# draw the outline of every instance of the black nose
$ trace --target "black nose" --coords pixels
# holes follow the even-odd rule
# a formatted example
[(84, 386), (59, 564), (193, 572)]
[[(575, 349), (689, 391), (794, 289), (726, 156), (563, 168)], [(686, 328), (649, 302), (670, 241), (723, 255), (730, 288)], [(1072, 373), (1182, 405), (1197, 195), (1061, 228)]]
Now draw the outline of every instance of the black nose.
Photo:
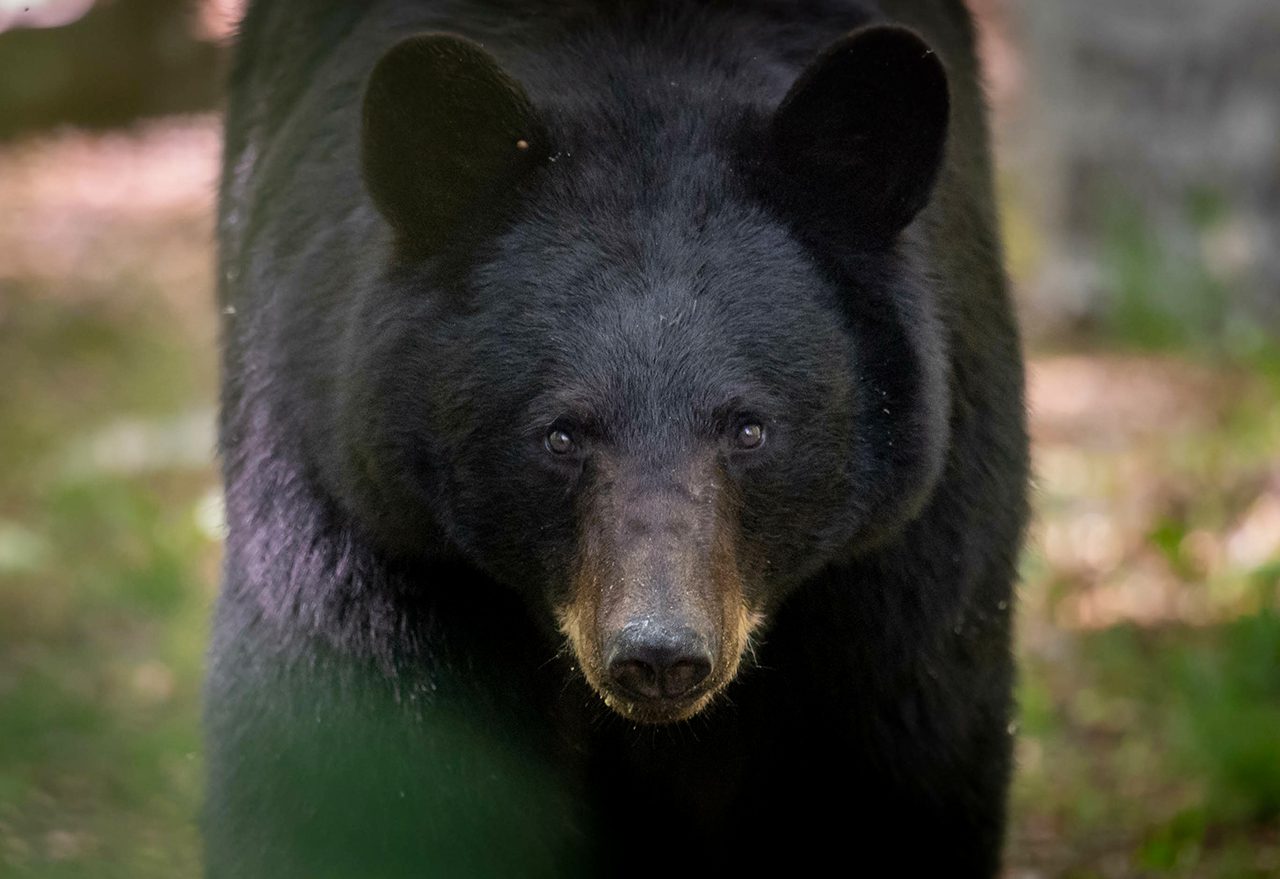
[(615, 685), (624, 692), (637, 698), (657, 700), (684, 696), (695, 690), (711, 673), (712, 659), (703, 639), (687, 628), (674, 630), (654, 625), (634, 624), (625, 627), (612, 639), (606, 650), (608, 672)]

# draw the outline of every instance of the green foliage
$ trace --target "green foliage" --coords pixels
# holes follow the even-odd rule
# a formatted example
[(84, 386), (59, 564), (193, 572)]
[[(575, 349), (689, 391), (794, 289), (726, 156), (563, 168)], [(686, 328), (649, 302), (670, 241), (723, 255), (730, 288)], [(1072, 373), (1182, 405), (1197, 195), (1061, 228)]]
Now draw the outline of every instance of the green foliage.
[(1233, 207), (1222, 193), (1208, 187), (1193, 187), (1187, 191), (1181, 216), (1164, 221), (1151, 215), (1133, 196), (1111, 194), (1098, 211), (1099, 266), (1108, 304), (1101, 327), (1104, 342), (1140, 350), (1191, 351), (1236, 363), (1260, 365), (1275, 358), (1280, 348), (1274, 335), (1250, 317), (1233, 289), (1240, 279), (1211, 255), (1215, 242), (1232, 216)]
[(1204, 630), (1153, 630), (1121, 625), (1083, 637), (1067, 663), (1025, 662), (1021, 688), (1022, 754), (1034, 753), (1035, 762), (1022, 761), (1014, 795), (1019, 812), (1066, 823), (1063, 862), (1052, 875), (1132, 875), (1093, 872), (1092, 863), (1119, 859), (1143, 875), (1193, 877), (1262, 877), (1277, 849), (1264, 847), (1278, 828), (1280, 815), (1280, 615), (1271, 609)]
[(1137, 867), (1165, 874), (1194, 865), (1200, 858), (1207, 827), (1207, 816), (1201, 808), (1190, 808), (1176, 814), (1172, 819), (1155, 829), (1139, 848), (1136, 859)]
[(1280, 615), (1270, 609), (1225, 625), (1209, 643), (1179, 649), (1175, 666), (1182, 748), (1189, 766), (1205, 777), (1214, 814), (1261, 822), (1280, 818)]
[(189, 517), (174, 514), (187, 505), (180, 494), (158, 492), (141, 480), (101, 479), (52, 492), (38, 513), (51, 546), (62, 549), (46, 566), (6, 584), (5, 615), (0, 627), (0, 668), (14, 683), (0, 692), (0, 862), (31, 876), (155, 876), (196, 874), (194, 818), (199, 788), (198, 692), (208, 595), (200, 569), (209, 549)]
[[(1112, 296), (1106, 331), (1115, 341), (1146, 349), (1205, 347), (1215, 348), (1223, 343), (1230, 300), (1221, 281), (1210, 272), (1200, 252), (1175, 253), (1137, 204), (1116, 200), (1102, 214), (1102, 268)], [(1204, 207), (1193, 210), (1209, 222), (1217, 216)]]
[(199, 875), (195, 821), (200, 785), (198, 702), (207, 617), (217, 548), (192, 512), (214, 485), (210, 437), (188, 457), (206, 462), (196, 467), (167, 465), (161, 458), (139, 469), (131, 449), (98, 441), (120, 419), (166, 431), (161, 415), (202, 395), (191, 352), (171, 336), (171, 322), (125, 303), (82, 304), (73, 308), (24, 296), (10, 287), (12, 312), (0, 323), (0, 366), (10, 378), (0, 399), (0, 457), (23, 464), (0, 469), (0, 876), (137, 878)]

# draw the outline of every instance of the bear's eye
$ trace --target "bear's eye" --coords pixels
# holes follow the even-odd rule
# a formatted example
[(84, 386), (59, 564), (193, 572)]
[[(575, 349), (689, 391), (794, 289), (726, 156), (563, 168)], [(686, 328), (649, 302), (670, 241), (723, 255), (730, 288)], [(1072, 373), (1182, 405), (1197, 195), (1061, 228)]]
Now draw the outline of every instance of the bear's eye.
[(762, 424), (755, 422), (747, 422), (738, 426), (735, 437), (736, 446), (740, 449), (751, 450), (761, 447), (765, 439), (765, 431)]
[(547, 450), (556, 455), (566, 455), (574, 450), (575, 444), (573, 437), (563, 428), (552, 428), (545, 437), (544, 443)]

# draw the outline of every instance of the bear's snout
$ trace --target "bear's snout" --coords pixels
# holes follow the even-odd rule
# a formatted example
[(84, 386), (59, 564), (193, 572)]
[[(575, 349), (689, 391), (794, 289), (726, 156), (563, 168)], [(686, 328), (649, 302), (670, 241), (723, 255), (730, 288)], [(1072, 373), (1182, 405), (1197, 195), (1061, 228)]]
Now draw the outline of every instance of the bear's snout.
[(688, 718), (702, 710), (735, 676), (751, 632), (761, 619), (747, 604), (738, 560), (734, 510), (715, 479), (696, 468), (673, 468), (686, 479), (656, 479), (649, 473), (619, 467), (596, 493), (581, 541), (569, 602), (558, 609), (561, 628), (569, 640), (586, 679), (610, 707), (626, 718), (647, 723), (666, 723)]
[(606, 666), (610, 682), (629, 697), (657, 702), (696, 696), (702, 684), (710, 676), (714, 659), (705, 639), (688, 627), (672, 627), (650, 619), (644, 619), (625, 626), (607, 639), (605, 647)]

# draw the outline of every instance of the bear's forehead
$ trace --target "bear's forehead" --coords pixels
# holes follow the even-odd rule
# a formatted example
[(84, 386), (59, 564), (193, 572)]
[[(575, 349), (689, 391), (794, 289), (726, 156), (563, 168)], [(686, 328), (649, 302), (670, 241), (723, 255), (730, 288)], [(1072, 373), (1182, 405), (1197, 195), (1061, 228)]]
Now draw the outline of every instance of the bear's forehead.
[(549, 169), (512, 224), (499, 238), (489, 256), (474, 267), (472, 280), (481, 291), (519, 286), (535, 297), (554, 296), (579, 307), (611, 300), (651, 298), (663, 300), (728, 296), (732, 301), (777, 288), (814, 288), (822, 284), (817, 262), (784, 222), (746, 193), (736, 191), (727, 179), (733, 174), (718, 157), (706, 155), (691, 158), (692, 168), (654, 169), (649, 174), (585, 156), (574, 160), (571, 167)]
[(615, 218), (599, 206), (586, 218), (540, 211), (505, 235), (494, 257), (478, 267), (473, 277), (480, 312), (501, 316), (500, 322), (519, 335), (537, 334), (569, 350), (604, 346), (621, 356), (673, 359), (729, 358), (798, 338), (822, 338), (838, 334), (841, 320), (834, 305), (837, 295), (808, 252), (783, 225), (758, 208), (728, 200), (698, 216), (674, 203), (624, 210)]
[(489, 265), (493, 311), (482, 305), (477, 311), (483, 322), (475, 335), (489, 334), (483, 347), (527, 381), (525, 395), (534, 398), (535, 417), (553, 419), (563, 411), (577, 412), (613, 426), (644, 424), (678, 430), (683, 422), (702, 419), (734, 401), (767, 411), (779, 407), (777, 398), (841, 380), (832, 376), (848, 371), (848, 343), (834, 298), (798, 244), (778, 228), (751, 235), (680, 242), (663, 238), (651, 253), (640, 247), (621, 259), (611, 248), (577, 242), (556, 262), (545, 249), (520, 248)]

